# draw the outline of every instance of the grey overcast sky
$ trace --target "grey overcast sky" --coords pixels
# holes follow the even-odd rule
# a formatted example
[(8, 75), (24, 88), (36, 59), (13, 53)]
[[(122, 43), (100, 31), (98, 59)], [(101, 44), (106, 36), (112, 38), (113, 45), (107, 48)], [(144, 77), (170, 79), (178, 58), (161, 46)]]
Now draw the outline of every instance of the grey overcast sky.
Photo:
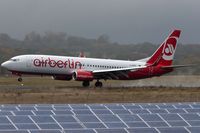
[(181, 37), (180, 42), (185, 43), (200, 43), (200, 0), (0, 0), (0, 33), (6, 33), (15, 38), (23, 39), (26, 34), (32, 31), (43, 33), (46, 31), (65, 32), (71, 35), (80, 36), (90, 38), (96, 38), (102, 34), (107, 34), (113, 42), (134, 43), (145, 42), (160, 43), (169, 33), (172, 29), (177, 28), (182, 29), (183, 32)]

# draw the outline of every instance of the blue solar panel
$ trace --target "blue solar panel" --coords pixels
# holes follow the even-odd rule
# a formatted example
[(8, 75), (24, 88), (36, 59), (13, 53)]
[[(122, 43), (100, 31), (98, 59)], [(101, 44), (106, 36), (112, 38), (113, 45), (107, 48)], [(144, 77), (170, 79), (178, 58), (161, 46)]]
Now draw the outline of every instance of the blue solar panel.
[(34, 111), (33, 110), (34, 114), (39, 115), (52, 115), (53, 114), (52, 111), (46, 110), (41, 110), (39, 111)]
[(61, 123), (72, 122), (70, 123), (77, 122), (75, 118), (73, 116), (63, 115), (58, 115), (60, 116), (57, 115), (52, 117), (58, 122)]
[(121, 122), (121, 121), (117, 116), (113, 115), (98, 115), (99, 118), (104, 122)]
[(53, 117), (47, 116), (31, 116), (33, 120), (37, 123), (55, 123), (55, 121), (51, 118)]
[(147, 124), (151, 127), (169, 127), (167, 123), (163, 121), (157, 121), (155, 122), (147, 122)]
[(119, 116), (123, 121), (128, 122), (141, 121), (143, 121), (136, 115), (119, 115)]
[(118, 114), (131, 114), (128, 110), (122, 109), (115, 109), (111, 110), (113, 112), (111, 113)]
[(90, 115), (88, 114), (92, 115), (93, 114), (90, 110), (86, 109), (82, 110), (73, 110), (74, 114), (80, 115), (83, 114), (87, 114)]
[(167, 121), (169, 125), (173, 127), (173, 126), (176, 127), (184, 127), (189, 126), (186, 122), (182, 121)]
[(198, 109), (184, 109), (189, 113), (200, 113), (200, 108)]
[(60, 123), (60, 124), (63, 128), (64, 129), (82, 129), (83, 127), (79, 124), (81, 123)]
[(36, 109), (32, 106), (19, 106), (19, 108), (18, 106), (19, 110), (23, 111), (24, 110), (30, 110), (28, 111), (33, 110), (34, 110)]
[(10, 122), (5, 116), (1, 116), (0, 119), (0, 124), (12, 124)]
[(76, 116), (80, 121), (85, 122), (100, 122), (97, 118), (96, 116), (92, 115), (76, 115)]
[(0, 110), (5, 111), (17, 111), (17, 108), (14, 106), (3, 106), (5, 107), (1, 107)]
[(33, 111), (29, 111), (25, 110), (27, 111), (13, 111), (14, 115), (18, 115), (16, 116), (21, 115), (27, 116), (30, 115), (35, 115), (31, 112)]
[(27, 116), (9, 116), (9, 119), (14, 123), (33, 123), (33, 121)]
[(4, 130), (7, 129), (11, 130), (12, 129), (16, 130), (16, 128), (11, 124), (0, 124), (0, 130)]
[(55, 110), (53, 111), (55, 115), (73, 115), (73, 112), (69, 110)]
[(56, 104), (54, 105), (50, 104), (46, 105), (46, 104), (33, 105), (29, 104), (23, 105), (0, 105), (0, 133), (6, 130), (10, 132), (30, 132), (28, 133), (37, 132), (54, 132), (60, 132), (58, 133), (67, 132), (77, 133), (86, 132), (92, 132), (96, 133), (107, 132), (116, 132), (124, 133), (133, 132), (143, 132), (141, 133), (150, 132), (159, 132), (163, 133), (168, 132), (198, 132), (200, 125), (200, 103), (157, 103), (146, 104), (144, 103), (140, 104), (124, 103), (122, 104)]
[(141, 107), (145, 109), (160, 109), (155, 105), (153, 104), (151, 105), (142, 104)]
[(30, 132), (23, 130), (1, 130), (0, 133), (30, 133)]
[(126, 122), (126, 124), (130, 127), (134, 128), (143, 127), (148, 127), (146, 123), (142, 122)]
[(169, 128), (158, 128), (158, 130), (162, 133), (188, 133), (188, 131), (183, 127), (169, 127), (171, 128), (167, 127)]
[(86, 109), (90, 109), (86, 106), (81, 104), (73, 104), (75, 105), (71, 105), (72, 109), (76, 110), (77, 109), (82, 109), (80, 110)]
[(105, 109), (96, 109), (92, 111), (96, 114), (112, 114), (109, 110)]
[(114, 122), (110, 123), (106, 122), (105, 124), (106, 124), (108, 128), (127, 128), (127, 126), (121, 122)]
[(170, 113), (186, 113), (184, 110), (179, 108), (180, 109), (168, 109), (166, 110)]
[(91, 104), (90, 107), (92, 109), (107, 109), (105, 106), (96, 104)]
[(36, 106), (36, 109), (39, 110), (53, 110), (52, 106)]
[(200, 120), (200, 116), (197, 114), (179, 114), (186, 120)]
[(119, 109), (119, 110), (124, 109), (121, 105), (114, 104), (108, 105), (110, 104), (106, 104), (105, 106), (110, 109), (112, 110)]
[(83, 123), (86, 128), (107, 128), (101, 123)]
[(58, 111), (60, 110), (64, 111), (62, 110), (70, 110), (72, 109), (68, 106), (54, 106), (54, 109)]
[(137, 105), (125, 105), (123, 106), (127, 109), (142, 109), (141, 106)]
[(128, 133), (123, 129), (97, 129), (95, 130), (99, 133)]
[(188, 127), (188, 130), (192, 133), (199, 133), (200, 129), (200, 127)]
[(200, 120), (193, 120), (191, 121), (186, 121), (192, 126), (200, 126)]
[(158, 105), (159, 108), (164, 109), (174, 109), (176, 108), (172, 105)]
[(190, 105), (194, 108), (200, 108), (200, 104), (195, 105), (197, 104), (193, 105)]
[(32, 130), (29, 132), (34, 133), (64, 133), (59, 130), (55, 130), (49, 129), (51, 130)]
[(157, 129), (151, 128), (131, 128), (126, 130), (129, 132), (132, 133), (159, 133), (155, 130)]
[(55, 124), (49, 123), (46, 124), (46, 123), (43, 124), (38, 124), (38, 126), (42, 129), (61, 129), (61, 128), (58, 124), (54, 123)]
[(14, 115), (9, 111), (0, 111), (0, 116), (10, 115)]
[(156, 114), (140, 114), (140, 117), (145, 121), (162, 121), (162, 119)]
[(79, 130), (81, 129), (78, 129), (74, 130), (64, 130), (64, 132), (69, 133), (96, 133), (94, 130), (90, 129), (83, 129)]
[(183, 109), (183, 108), (187, 109), (191, 108), (191, 106), (187, 104), (179, 104), (181, 105), (176, 105), (174, 106), (178, 109)]
[(167, 110), (163, 109), (150, 109), (148, 110), (152, 113), (157, 113), (161, 114), (162, 113), (168, 113)]
[(150, 113), (148, 110), (144, 109), (130, 109), (130, 111), (134, 114), (141, 114)]
[(183, 121), (183, 119), (177, 114), (161, 114), (159, 115), (167, 121)]
[(39, 107), (52, 107), (52, 104), (37, 104), (34, 106)]
[(26, 130), (31, 129), (31, 130), (34, 129), (38, 129), (38, 127), (34, 124), (28, 124), (24, 123), (22, 124), (15, 124), (15, 126), (19, 129), (28, 129)]

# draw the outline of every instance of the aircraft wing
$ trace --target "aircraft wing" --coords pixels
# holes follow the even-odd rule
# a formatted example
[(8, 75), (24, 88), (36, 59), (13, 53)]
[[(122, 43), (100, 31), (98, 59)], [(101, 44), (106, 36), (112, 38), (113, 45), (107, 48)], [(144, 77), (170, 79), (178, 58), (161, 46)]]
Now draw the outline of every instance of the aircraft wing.
[(128, 78), (128, 72), (134, 71), (148, 67), (146, 66), (139, 66), (137, 67), (130, 67), (126, 68), (114, 69), (98, 70), (96, 70), (92, 71), (93, 74), (95, 78), (104, 79), (119, 79), (119, 77), (124, 77)]

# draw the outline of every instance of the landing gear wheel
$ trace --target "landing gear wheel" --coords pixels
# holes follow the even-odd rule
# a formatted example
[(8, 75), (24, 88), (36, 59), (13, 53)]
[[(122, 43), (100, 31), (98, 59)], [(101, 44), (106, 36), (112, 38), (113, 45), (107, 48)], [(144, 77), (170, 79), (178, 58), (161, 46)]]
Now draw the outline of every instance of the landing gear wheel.
[(102, 82), (98, 81), (95, 83), (95, 87), (100, 87), (100, 89), (103, 85)]
[(18, 79), (18, 82), (22, 82), (22, 78), (20, 76)]
[(82, 86), (85, 87), (89, 87), (90, 83), (89, 81), (83, 81)]

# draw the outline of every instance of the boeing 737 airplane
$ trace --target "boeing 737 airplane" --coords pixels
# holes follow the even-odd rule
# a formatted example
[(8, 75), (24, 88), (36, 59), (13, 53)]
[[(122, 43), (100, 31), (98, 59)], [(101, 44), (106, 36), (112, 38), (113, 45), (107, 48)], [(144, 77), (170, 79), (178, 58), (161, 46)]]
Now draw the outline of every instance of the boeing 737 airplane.
[(48, 75), (52, 76), (56, 80), (70, 80), (72, 79), (78, 81), (82, 81), (82, 85), (87, 88), (90, 84), (90, 81), (96, 80), (95, 87), (102, 87), (102, 82), (99, 80), (107, 80), (111, 79), (116, 80), (132, 80), (152, 77), (155, 76), (160, 76), (164, 74), (168, 73), (174, 70), (174, 68), (182, 67), (185, 65), (172, 65), (173, 58), (176, 50), (177, 42), (181, 32), (180, 30), (174, 30), (166, 39), (154, 53), (153, 55), (147, 58), (139, 60), (133, 61), (116, 60), (106, 59), (89, 58), (81, 57), (58, 56), (48, 55), (22, 55), (13, 57), (9, 60), (0, 65), (13, 73), (12, 74), (19, 76), (18, 81), (22, 81), (21, 75), (25, 74)]

